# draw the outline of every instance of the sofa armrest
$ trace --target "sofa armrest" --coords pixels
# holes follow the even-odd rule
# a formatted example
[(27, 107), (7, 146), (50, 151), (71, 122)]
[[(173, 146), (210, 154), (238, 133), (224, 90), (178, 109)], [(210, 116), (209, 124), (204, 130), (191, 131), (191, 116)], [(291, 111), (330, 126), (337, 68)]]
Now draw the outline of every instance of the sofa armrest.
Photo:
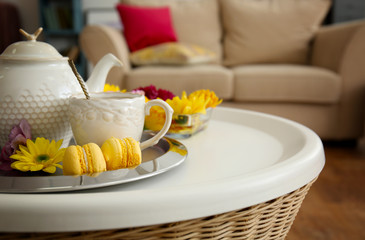
[(106, 82), (110, 84), (119, 85), (117, 86), (123, 87), (123, 80), (125, 73), (130, 72), (131, 66), (129, 60), (129, 51), (125, 40), (120, 30), (108, 26), (100, 25), (87, 25), (83, 30), (80, 35), (79, 39), (81, 48), (89, 62), (91, 62), (94, 66), (102, 57), (108, 53), (112, 53), (114, 55), (123, 62), (124, 66), (123, 68), (112, 68), (108, 75)]
[(365, 20), (339, 24), (327, 27), (323, 27), (319, 32), (314, 41), (312, 59), (312, 64), (316, 66), (327, 68), (339, 74), (342, 80), (342, 91), (341, 102), (338, 107), (340, 115), (339, 117), (342, 128), (337, 130), (340, 132), (354, 132), (359, 130), (356, 126), (363, 126), (365, 91)]
[(313, 39), (313, 43), (311, 57), (311, 65), (326, 68), (335, 72), (339, 73), (343, 59), (345, 53), (353, 38), (355, 37), (356, 33), (360, 28), (365, 27), (365, 19), (360, 21), (354, 21), (345, 23), (337, 24), (321, 27)]

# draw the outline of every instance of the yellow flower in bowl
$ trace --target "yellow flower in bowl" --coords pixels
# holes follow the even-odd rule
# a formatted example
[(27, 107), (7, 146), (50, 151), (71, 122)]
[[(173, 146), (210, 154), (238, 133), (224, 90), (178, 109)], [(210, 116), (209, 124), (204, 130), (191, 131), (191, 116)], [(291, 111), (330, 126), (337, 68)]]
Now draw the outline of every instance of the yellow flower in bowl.
[[(209, 90), (199, 90), (187, 95), (184, 90), (181, 97), (176, 96), (171, 99), (167, 99), (166, 102), (172, 107), (174, 111), (172, 123), (167, 135), (171, 137), (182, 138), (188, 137), (200, 131), (206, 127), (211, 116), (213, 107), (214, 108), (222, 102), (222, 100), (218, 98), (214, 92)], [(149, 116), (146, 116), (145, 123), (145, 129), (153, 131), (159, 131), (163, 126), (165, 119), (165, 115), (163, 109), (156, 106), (151, 109)]]
[[(146, 115), (145, 118), (145, 122), (144, 127), (149, 130), (154, 131), (160, 131), (162, 128), (164, 124), (165, 120), (165, 114), (164, 109), (158, 106), (153, 106), (150, 110), (150, 111), (149, 115)], [(146, 101), (150, 101), (149, 100), (146, 96)]]
[(199, 90), (192, 93), (189, 96), (190, 99), (199, 98), (197, 99), (203, 98), (205, 102), (205, 108), (214, 108), (220, 104), (223, 100), (218, 98), (214, 92), (207, 89), (208, 90)]
[(175, 116), (177, 114), (191, 114), (200, 113), (205, 114), (206, 112), (206, 107), (205, 109), (206, 104), (206, 100), (203, 95), (199, 96), (187, 97), (186, 93), (184, 90), (180, 99), (177, 95), (172, 99), (173, 100), (169, 99), (165, 101), (173, 108)]

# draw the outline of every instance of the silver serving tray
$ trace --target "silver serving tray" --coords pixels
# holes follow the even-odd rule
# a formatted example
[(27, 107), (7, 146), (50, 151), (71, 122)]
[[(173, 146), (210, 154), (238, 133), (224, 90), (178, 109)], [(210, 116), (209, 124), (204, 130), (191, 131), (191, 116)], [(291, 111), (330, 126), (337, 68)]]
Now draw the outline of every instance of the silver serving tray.
[[(103, 172), (95, 175), (65, 176), (62, 175), (62, 170), (57, 171), (55, 174), (48, 174), (41, 172), (34, 173), (15, 171), (8, 172), (0, 171), (0, 193), (34, 193), (57, 192), (72, 191), (90, 189), (103, 187), (126, 183), (143, 179), (157, 175), (172, 169), (181, 164), (187, 158), (187, 149), (183, 144), (176, 140), (164, 137), (154, 146), (146, 149), (142, 151), (142, 163), (134, 169), (122, 169)], [(144, 134), (143, 139), (150, 137)]]

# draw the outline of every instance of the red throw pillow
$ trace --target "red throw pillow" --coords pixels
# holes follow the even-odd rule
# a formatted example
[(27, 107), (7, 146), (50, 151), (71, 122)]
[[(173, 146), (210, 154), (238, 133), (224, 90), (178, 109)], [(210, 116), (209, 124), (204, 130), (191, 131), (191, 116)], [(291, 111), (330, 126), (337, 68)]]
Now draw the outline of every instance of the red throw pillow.
[(120, 4), (117, 4), (116, 7), (119, 13), (124, 29), (124, 33), (127, 43), (129, 47), (132, 52), (149, 46), (155, 45), (166, 42), (176, 42), (177, 38), (173, 26), (169, 7), (148, 8), (146, 7), (139, 7)]

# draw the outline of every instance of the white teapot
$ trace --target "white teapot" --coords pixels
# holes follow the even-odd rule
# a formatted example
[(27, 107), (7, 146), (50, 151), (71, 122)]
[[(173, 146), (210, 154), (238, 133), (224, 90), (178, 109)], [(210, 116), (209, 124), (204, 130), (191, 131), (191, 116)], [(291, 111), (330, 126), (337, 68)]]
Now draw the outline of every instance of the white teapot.
[[(71, 128), (68, 120), (67, 113), (69, 98), (73, 94), (82, 92), (81, 87), (69, 64), (67, 57), (63, 57), (55, 48), (44, 42), (35, 41), (42, 30), (40, 27), (34, 34), (29, 34), (21, 30), (28, 40), (14, 43), (7, 47), (0, 56), (0, 148), (2, 148), (8, 140), (8, 136), (13, 126), (19, 123), (21, 119), (26, 119), (29, 123), (31, 127), (32, 138), (41, 137), (52, 140), (56, 140), (63, 139), (63, 147), (67, 146), (72, 136)], [(103, 91), (106, 77), (110, 69), (114, 66), (122, 66), (122, 64), (113, 54), (108, 54), (99, 61), (90, 77), (86, 82), (87, 87), (89, 92), (99, 92)]]

